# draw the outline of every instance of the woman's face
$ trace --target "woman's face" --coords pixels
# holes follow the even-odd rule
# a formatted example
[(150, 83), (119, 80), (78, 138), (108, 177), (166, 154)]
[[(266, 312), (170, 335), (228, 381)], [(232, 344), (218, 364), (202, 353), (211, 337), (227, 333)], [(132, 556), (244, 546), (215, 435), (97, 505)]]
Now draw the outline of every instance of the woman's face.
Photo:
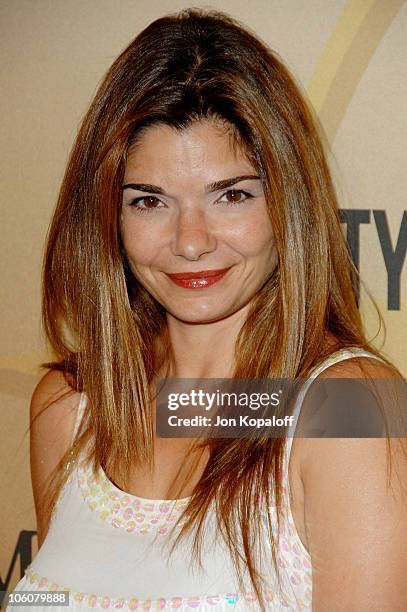
[[(166, 125), (157, 125), (146, 129), (134, 146), (130, 149), (124, 177), (121, 223), (122, 240), (134, 276), (164, 307), (170, 315), (189, 323), (212, 322), (228, 317), (245, 307), (268, 279), (276, 265), (277, 257), (261, 182), (254, 168), (245, 158), (242, 150), (233, 145), (230, 135), (215, 122), (207, 120), (194, 123), (189, 128), (178, 131)], [(184, 273), (189, 276), (202, 272), (201, 278), (175, 279), (168, 275)], [(228, 269), (223, 275), (213, 276), (213, 271)]]

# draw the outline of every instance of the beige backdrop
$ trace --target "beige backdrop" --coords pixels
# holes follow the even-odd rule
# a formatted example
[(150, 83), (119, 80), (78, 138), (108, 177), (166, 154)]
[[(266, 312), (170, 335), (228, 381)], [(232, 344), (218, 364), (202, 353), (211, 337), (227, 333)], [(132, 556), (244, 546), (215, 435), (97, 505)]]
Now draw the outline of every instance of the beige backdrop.
[[(167, 12), (191, 6), (188, 2), (164, 0), (2, 0), (0, 6), (1, 86), (2, 94), (0, 118), (1, 138), (2, 269), (3, 303), (1, 324), (0, 376), (1, 410), (1, 529), (0, 578), (10, 591), (20, 577), (20, 555), (12, 562), (13, 553), (28, 549), (18, 537), (30, 539), (29, 530), (36, 530), (29, 473), (28, 420), (29, 398), (39, 376), (38, 363), (47, 358), (40, 328), (40, 273), (44, 241), (67, 157), (82, 115), (107, 67), (124, 47), (148, 23)], [(401, 233), (407, 190), (406, 156), (407, 128), (407, 6), (403, 0), (253, 0), (217, 0), (209, 4), (193, 4), (225, 10), (251, 27), (282, 56), (309, 96), (320, 117), (333, 151), (330, 160), (340, 197), (340, 208), (366, 215), (360, 227), (360, 271), (382, 311), (387, 327), (386, 341), (381, 331), (374, 341), (407, 376), (406, 340), (407, 336), (406, 271), (404, 263), (407, 229), (407, 217)], [(377, 318), (362, 293), (362, 308), (370, 338), (378, 334)], [(31, 555), (36, 553), (36, 538), (32, 539)], [(394, 277), (388, 292), (388, 273)]]

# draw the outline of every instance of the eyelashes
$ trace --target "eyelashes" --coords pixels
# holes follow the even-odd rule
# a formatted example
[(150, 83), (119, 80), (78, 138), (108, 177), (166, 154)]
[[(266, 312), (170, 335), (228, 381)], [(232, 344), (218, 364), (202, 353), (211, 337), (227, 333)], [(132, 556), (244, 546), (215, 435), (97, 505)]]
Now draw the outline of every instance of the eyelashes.
[[(133, 208), (137, 213), (144, 214), (153, 213), (162, 208), (166, 208), (165, 205), (160, 206), (156, 204), (163, 204), (158, 197), (149, 195), (137, 197), (128, 202), (127, 206)], [(246, 201), (253, 198), (253, 195), (246, 191), (241, 189), (230, 189), (225, 192), (222, 195), (214, 204), (224, 204), (231, 207), (238, 207)], [(222, 198), (234, 197), (238, 196), (238, 200), (225, 200)]]
[(144, 201), (149, 201), (150, 206), (152, 201), (161, 202), (158, 198), (154, 196), (142, 196), (131, 200), (127, 205), (133, 208), (138, 212), (143, 213), (155, 212), (157, 206), (143, 207), (138, 205)]

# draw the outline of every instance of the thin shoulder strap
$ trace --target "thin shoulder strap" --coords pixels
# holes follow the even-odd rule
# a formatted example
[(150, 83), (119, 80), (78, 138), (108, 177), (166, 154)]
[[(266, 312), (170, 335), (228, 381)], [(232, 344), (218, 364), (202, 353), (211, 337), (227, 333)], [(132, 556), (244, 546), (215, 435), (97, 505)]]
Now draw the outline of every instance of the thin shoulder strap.
[(87, 396), (84, 390), (80, 393), (80, 397), (74, 424), (73, 430), (71, 436), (71, 447), (73, 443), (77, 434), (78, 429), (84, 413), (84, 409), (87, 403)]
[(291, 426), (289, 435), (287, 438), (286, 446), (287, 466), (289, 461), (294, 434), (300, 413), (302, 404), (306, 393), (313, 380), (321, 373), (333, 364), (352, 358), (359, 357), (368, 357), (383, 361), (385, 361), (373, 353), (357, 347), (352, 347), (345, 349), (341, 349), (331, 355), (325, 360), (314, 368), (311, 372), (308, 379), (304, 384), (299, 394), (293, 413), (294, 418), (293, 425)]

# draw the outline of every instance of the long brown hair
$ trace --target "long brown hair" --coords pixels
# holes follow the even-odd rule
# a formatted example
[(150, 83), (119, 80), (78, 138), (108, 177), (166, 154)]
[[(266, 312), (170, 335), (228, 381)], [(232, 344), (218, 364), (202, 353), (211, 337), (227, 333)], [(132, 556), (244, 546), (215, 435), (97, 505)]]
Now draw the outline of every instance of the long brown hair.
[[(199, 119), (216, 118), (229, 125), (262, 179), (278, 255), (277, 270), (253, 299), (250, 312), (236, 340), (234, 378), (306, 378), (312, 368), (338, 348), (356, 346), (378, 354), (364, 335), (356, 294), (358, 275), (341, 229), (336, 196), (325, 157), (323, 133), (299, 86), (277, 55), (240, 23), (221, 12), (190, 9), (155, 20), (135, 38), (110, 67), (86, 114), (72, 150), (48, 236), (43, 273), (43, 324), (56, 360), (42, 366), (62, 370), (73, 390), (86, 390), (88, 401), (84, 422), (69, 453), (72, 465), (89, 440), (93, 441), (88, 457), (95, 472), (100, 465), (126, 482), (134, 463), (152, 467), (154, 443), (150, 386), (170, 349), (164, 309), (132, 276), (120, 238), (121, 187), (128, 149), (143, 129), (160, 122), (181, 130)], [(250, 501), (261, 496), (268, 506), (273, 494), (280, 526), (282, 499), (282, 464), (286, 438), (264, 440), (218, 439), (211, 449), (209, 461), (184, 513), (187, 520), (179, 535), (180, 539), (195, 526), (194, 553), (199, 553), (204, 519), (209, 505), (215, 501), (220, 531), (228, 545), (241, 581), (241, 562), (247, 567), (255, 591), (264, 610), (261, 581), (254, 559), (253, 537), (261, 523), (261, 508)], [(49, 517), (70, 470), (62, 470), (68, 459), (67, 452), (55, 473), (49, 507)], [(276, 546), (269, 515), (266, 523), (274, 554)], [(327, 347), (328, 332), (336, 342)]]

